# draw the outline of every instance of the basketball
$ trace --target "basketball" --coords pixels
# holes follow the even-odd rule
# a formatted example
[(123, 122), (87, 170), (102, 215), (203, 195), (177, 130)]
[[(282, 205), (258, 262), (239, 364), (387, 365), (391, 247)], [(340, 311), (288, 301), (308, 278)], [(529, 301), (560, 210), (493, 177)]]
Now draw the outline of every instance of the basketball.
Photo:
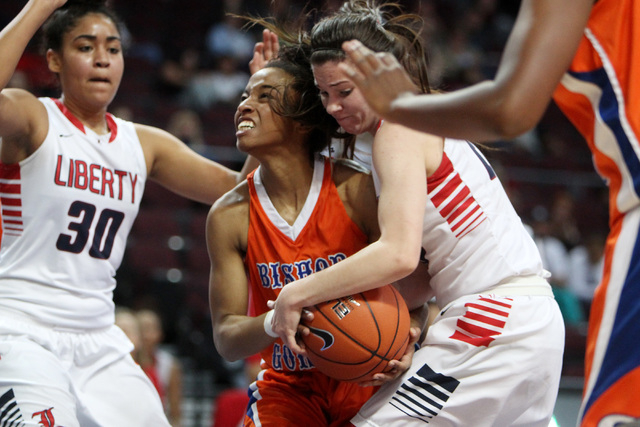
[(383, 371), (390, 360), (398, 359), (404, 354), (409, 339), (410, 317), (405, 301), (396, 289), (391, 284), (379, 288), (318, 304), (307, 309), (314, 314), (313, 321), (301, 322), (310, 329), (311, 333), (302, 339), (306, 347), (307, 356), (317, 369), (330, 377), (340, 380), (357, 382), (370, 380), (373, 375)]

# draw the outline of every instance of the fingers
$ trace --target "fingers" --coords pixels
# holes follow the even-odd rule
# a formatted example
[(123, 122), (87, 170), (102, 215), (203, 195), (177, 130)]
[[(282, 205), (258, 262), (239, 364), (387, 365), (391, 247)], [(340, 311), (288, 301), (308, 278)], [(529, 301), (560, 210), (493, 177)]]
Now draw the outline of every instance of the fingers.
[(287, 334), (284, 338), (283, 340), (284, 344), (290, 348), (294, 353), (299, 354), (306, 354), (305, 351), (304, 345), (302, 342), (298, 342), (295, 334)]
[(276, 57), (279, 51), (279, 43), (278, 36), (274, 33), (267, 29), (263, 30), (263, 43), (265, 48), (264, 51), (264, 56), (266, 62)]

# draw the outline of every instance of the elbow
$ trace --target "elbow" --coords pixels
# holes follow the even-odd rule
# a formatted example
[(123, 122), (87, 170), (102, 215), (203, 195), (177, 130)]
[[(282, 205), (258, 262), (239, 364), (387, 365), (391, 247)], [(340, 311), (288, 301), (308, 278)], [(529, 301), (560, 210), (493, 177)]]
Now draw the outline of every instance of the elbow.
[(520, 114), (513, 111), (517, 110), (508, 110), (504, 111), (500, 111), (497, 116), (495, 131), (496, 136), (500, 139), (505, 140), (512, 140), (533, 129), (536, 125), (539, 119), (533, 117), (529, 114)]
[(390, 259), (392, 267), (393, 275), (392, 281), (400, 280), (410, 275), (418, 266), (420, 255), (419, 257), (420, 251), (416, 255), (415, 251), (407, 250), (402, 250), (398, 251), (395, 251), (393, 256)]
[(237, 344), (237, 337), (234, 336), (234, 327), (229, 325), (219, 324), (213, 324), (213, 339), (215, 347), (219, 355), (228, 362), (234, 362), (243, 358), (242, 350), (243, 346)]
[(516, 91), (503, 89), (501, 95), (496, 96), (493, 104), (493, 108), (488, 109), (491, 118), (490, 122), (494, 124), (494, 132), (499, 139), (510, 140), (515, 138), (533, 129), (541, 119), (546, 109), (548, 102), (543, 103), (528, 99)]
[(224, 345), (228, 341), (220, 334), (214, 334), (214, 341), (215, 347), (219, 355), (225, 360), (229, 362), (234, 362), (239, 360), (244, 357), (237, 351), (234, 351), (234, 347), (237, 350), (238, 346), (228, 345)]

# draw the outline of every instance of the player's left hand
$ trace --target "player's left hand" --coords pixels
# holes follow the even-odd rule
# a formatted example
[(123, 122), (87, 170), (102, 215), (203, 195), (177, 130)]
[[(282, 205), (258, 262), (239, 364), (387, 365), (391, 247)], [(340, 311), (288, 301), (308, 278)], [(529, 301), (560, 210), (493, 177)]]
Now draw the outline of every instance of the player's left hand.
[(390, 382), (398, 378), (408, 370), (411, 365), (414, 353), (415, 353), (415, 345), (419, 338), (421, 333), (420, 328), (415, 327), (411, 327), (409, 331), (409, 343), (402, 357), (398, 360), (392, 360), (388, 363), (387, 367), (383, 372), (375, 374), (372, 380), (360, 382), (358, 384), (363, 387), (374, 386), (379, 386), (385, 383)]

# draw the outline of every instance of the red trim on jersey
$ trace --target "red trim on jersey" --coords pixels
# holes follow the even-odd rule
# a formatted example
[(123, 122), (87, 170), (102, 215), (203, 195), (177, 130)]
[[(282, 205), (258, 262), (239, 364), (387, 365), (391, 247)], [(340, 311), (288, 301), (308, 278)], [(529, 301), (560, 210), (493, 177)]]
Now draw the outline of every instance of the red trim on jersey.
[[(58, 99), (52, 99), (54, 102), (69, 121), (75, 126), (83, 133), (86, 134), (85, 128), (82, 122)], [(114, 117), (110, 113), (106, 113), (105, 117), (107, 124), (108, 128), (111, 133), (109, 141), (110, 144), (116, 137), (117, 135), (117, 126)]]

